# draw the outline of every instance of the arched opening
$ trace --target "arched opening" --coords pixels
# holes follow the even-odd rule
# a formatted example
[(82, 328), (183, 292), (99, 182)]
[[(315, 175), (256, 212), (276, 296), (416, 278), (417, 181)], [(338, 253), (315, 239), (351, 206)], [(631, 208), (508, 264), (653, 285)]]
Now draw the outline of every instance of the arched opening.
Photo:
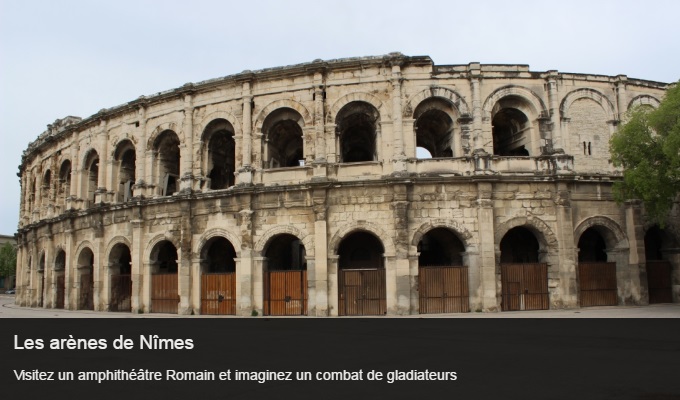
[(529, 156), (531, 147), (531, 123), (527, 115), (527, 107), (524, 100), (515, 96), (507, 96), (499, 101), (494, 107), (492, 121), (492, 130), (494, 151), (494, 155), (503, 156)]
[(88, 206), (94, 205), (95, 197), (95, 193), (98, 187), (99, 165), (99, 156), (95, 150), (91, 150), (88, 154), (85, 160), (86, 180), (84, 183), (84, 188), (83, 193)]
[(36, 178), (33, 178), (33, 179), (30, 186), (30, 192), (28, 202), (28, 210), (29, 212), (33, 210), (35, 206), (36, 198)]
[(290, 234), (279, 234), (270, 239), (264, 251), (265, 258), (264, 285), (265, 300), (264, 309), (264, 315), (307, 315), (307, 273), (306, 250), (299, 238)]
[(500, 259), (502, 294), (501, 307), (503, 311), (536, 310), (549, 309), (547, 263), (539, 263), (539, 242), (533, 232), (526, 227), (520, 226), (511, 229), (504, 235), (500, 243)]
[(167, 240), (163, 240), (155, 245), (152, 250), (150, 259), (151, 269), (151, 312), (156, 313), (177, 313), (179, 304), (178, 277), (178, 254), (177, 249), (173, 243)]
[(109, 306), (109, 311), (120, 312), (131, 312), (132, 285), (131, 264), (131, 254), (130, 249), (125, 243), (117, 243), (112, 249), (109, 255), (109, 268), (111, 276), (111, 290)]
[(51, 193), (51, 170), (48, 169), (43, 176), (41, 193), (41, 197), (43, 205), (47, 205), (50, 203)]
[(578, 277), (580, 294), (579, 298), (581, 307), (618, 305), (617, 291), (616, 262), (608, 262), (606, 237), (611, 236), (609, 230), (600, 226), (593, 226), (584, 231), (578, 241)]
[(39, 298), (38, 307), (44, 307), (44, 299), (46, 295), (45, 274), (45, 255), (46, 254), (42, 253), (39, 260), (38, 272), (40, 276)]
[[(453, 157), (454, 123), (452, 117), (456, 113), (452, 105), (444, 99), (438, 98), (431, 98), (420, 103), (414, 112), (416, 139), (416, 146), (427, 150), (431, 157), (424, 158), (434, 158)], [(417, 153), (417, 158), (421, 158)]]
[(419, 257), (418, 261), (419, 271), (419, 313), (440, 313), (469, 312), (468, 268), (463, 263), (464, 244), (451, 230), (444, 228), (436, 228), (427, 232), (418, 243)]
[(672, 280), (673, 266), (670, 260), (666, 259), (664, 252), (668, 249), (677, 247), (669, 234), (657, 226), (653, 226), (646, 232), (644, 240), (645, 244), (646, 265), (648, 286), (649, 300), (649, 304), (672, 303), (673, 299), (672, 292)]
[(201, 314), (206, 315), (232, 315), (236, 314), (236, 251), (230, 241), (223, 237), (213, 237), (204, 245), (201, 251)]
[(78, 304), (78, 309), (83, 310), (94, 310), (94, 301), (93, 297), (94, 293), (94, 284), (93, 286), (94, 279), (93, 275), (94, 269), (94, 255), (91, 249), (86, 247), (80, 253), (78, 257), (77, 267), (80, 285), (79, 289)]
[(117, 171), (118, 199), (119, 202), (128, 202), (132, 197), (132, 186), (134, 185), (136, 178), (136, 153), (135, 148), (131, 141), (126, 140), (119, 143), (114, 154), (114, 158), (118, 166)]
[(336, 118), (336, 128), (339, 138), (340, 161), (344, 163), (374, 161), (378, 160), (376, 141), (377, 141), (378, 123), (380, 116), (378, 111), (375, 107), (368, 103), (360, 101), (356, 101), (343, 106)]
[(62, 162), (59, 173), (59, 177), (57, 193), (58, 203), (62, 205), (66, 205), (66, 199), (70, 196), (71, 178), (71, 164), (70, 160), (66, 160)]
[(262, 130), (264, 137), (264, 146), (263, 151), (265, 164), (265, 168), (294, 167), (304, 165), (304, 155), (303, 132), (304, 123), (303, 118), (297, 111), (290, 108), (281, 108), (274, 111), (266, 117), (263, 123)]
[(209, 183), (209, 188), (215, 190), (228, 188), (235, 184), (235, 173), (236, 161), (235, 150), (234, 129), (231, 123), (224, 119), (217, 119), (210, 122), (206, 127), (203, 134), (203, 140), (207, 142), (207, 152), (205, 159), (207, 162), (206, 170), (208, 171)]
[(156, 163), (155, 167), (157, 172), (157, 180), (160, 186), (160, 193), (163, 197), (171, 195), (179, 190), (180, 157), (179, 138), (175, 132), (171, 130), (166, 130), (157, 137), (154, 143), (154, 150), (156, 157)]
[(55, 308), (60, 309), (64, 309), (65, 305), (65, 276), (66, 258), (66, 254), (63, 249), (59, 249), (55, 258), (54, 268), (54, 272), (56, 283), (56, 295)]
[(386, 288), (384, 262), (384, 248), (381, 241), (371, 233), (364, 231), (356, 231), (344, 237), (338, 248), (339, 284), (339, 315), (384, 315), (386, 311)]

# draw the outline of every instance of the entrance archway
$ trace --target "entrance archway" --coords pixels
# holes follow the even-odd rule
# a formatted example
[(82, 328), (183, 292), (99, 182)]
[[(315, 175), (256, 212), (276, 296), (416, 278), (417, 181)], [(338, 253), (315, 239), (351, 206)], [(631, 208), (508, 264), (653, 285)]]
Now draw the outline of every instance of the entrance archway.
[(179, 304), (178, 277), (178, 255), (176, 247), (169, 241), (165, 240), (156, 244), (152, 250), (150, 259), (151, 269), (151, 313), (177, 313)]
[(338, 248), (339, 264), (339, 315), (386, 315), (386, 290), (385, 271), (383, 259), (384, 249), (383, 245), (379, 239), (371, 233), (363, 231), (357, 231), (350, 234), (342, 240)]
[(465, 251), (465, 247), (458, 237), (451, 231), (445, 228), (435, 228), (426, 233), (418, 243), (419, 259), (419, 310), (420, 314), (429, 313), (440, 313), (469, 312), (468, 267), (463, 265), (463, 259), (462, 255)]
[(266, 247), (264, 254), (266, 258), (264, 276), (264, 315), (306, 315), (308, 299), (307, 294), (307, 275), (306, 252), (304, 245), (296, 236), (289, 234), (281, 234), (272, 238)]
[(606, 229), (594, 226), (587, 229), (583, 233), (579, 239), (578, 245), (579, 251), (578, 256), (579, 288), (580, 294), (579, 298), (581, 307), (596, 306), (602, 306), (617, 305), (618, 301), (617, 294), (616, 262), (607, 262), (607, 245), (605, 239), (598, 229)]
[(520, 226), (511, 229), (506, 233), (500, 243), (501, 256), (500, 260), (502, 295), (501, 310), (506, 311), (533, 310), (543, 310), (549, 308), (547, 263), (539, 263), (539, 243), (534, 233), (525, 227)]
[(57, 255), (55, 259), (54, 272), (56, 283), (56, 294), (55, 309), (64, 309), (65, 305), (65, 274), (66, 254), (64, 250), (60, 249), (57, 253)]
[(109, 256), (109, 265), (111, 276), (111, 287), (109, 307), (109, 311), (131, 312), (131, 306), (132, 283), (131, 274), (131, 255), (129, 247), (123, 243), (118, 243), (112, 249)]
[(83, 310), (94, 310), (94, 302), (93, 295), (94, 289), (93, 279), (94, 261), (94, 255), (91, 249), (86, 247), (79, 254), (77, 266), (79, 275), (80, 289), (78, 300), (78, 309)]
[(653, 226), (646, 232), (644, 241), (645, 245), (646, 264), (649, 300), (649, 304), (668, 303), (672, 303), (672, 263), (668, 260), (664, 259), (664, 249), (671, 247), (675, 247), (667, 234), (657, 226)]
[(232, 244), (226, 238), (217, 236), (210, 239), (203, 247), (201, 251), (201, 315), (236, 315), (236, 273), (235, 263), (236, 253)]

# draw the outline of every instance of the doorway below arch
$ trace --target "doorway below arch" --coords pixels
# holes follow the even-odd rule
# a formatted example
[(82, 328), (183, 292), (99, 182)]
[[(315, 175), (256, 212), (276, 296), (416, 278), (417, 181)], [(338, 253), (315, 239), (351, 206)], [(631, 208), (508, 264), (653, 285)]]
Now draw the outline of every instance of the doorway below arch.
[(534, 234), (528, 229), (524, 227), (515, 227), (507, 232), (500, 243), (501, 255), (501, 274), (502, 296), (501, 311), (540, 310), (549, 310), (548, 274), (547, 263), (539, 263), (539, 244)]
[(354, 232), (342, 240), (338, 249), (339, 261), (339, 306), (338, 315), (343, 316), (380, 315), (386, 314), (386, 278), (383, 260), (384, 247), (378, 238), (367, 232)]
[(453, 232), (445, 228), (435, 228), (425, 234), (418, 244), (419, 258), (418, 280), (419, 300), (419, 313), (448, 313), (469, 312), (468, 267), (463, 265), (462, 254), (465, 250), (464, 245)]
[(289, 234), (281, 234), (272, 238), (265, 251), (266, 263), (264, 274), (264, 315), (286, 316), (307, 315), (308, 296), (307, 291), (307, 271), (305, 247), (296, 236)]
[(202, 254), (201, 271), (202, 269), (201, 282), (201, 315), (236, 315), (236, 283), (235, 262), (236, 254), (233, 245), (226, 239), (222, 237), (214, 237), (206, 244)]
[(596, 227), (590, 227), (581, 236), (578, 243), (579, 253), (578, 257), (579, 261), (578, 265), (579, 291), (580, 292), (579, 299), (581, 307), (597, 306), (613, 306), (618, 304), (616, 270), (616, 262), (607, 262), (606, 244), (605, 240)]

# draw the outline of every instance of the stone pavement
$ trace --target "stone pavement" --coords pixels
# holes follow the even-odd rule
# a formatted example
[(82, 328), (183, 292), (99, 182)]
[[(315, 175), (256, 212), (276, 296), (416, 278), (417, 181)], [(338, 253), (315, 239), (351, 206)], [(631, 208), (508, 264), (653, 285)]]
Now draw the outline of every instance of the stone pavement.
[[(576, 309), (562, 310), (522, 311), (516, 312), (436, 314), (421, 314), (391, 317), (395, 318), (680, 318), (680, 304), (674, 303), (672, 304), (659, 304), (647, 306), (621, 306), (593, 307)], [(253, 318), (251, 317), (217, 316), (189, 316), (170, 314), (140, 314), (109, 312), (99, 312), (83, 310), (64, 310), (20, 307), (14, 304), (15, 296), (11, 295), (0, 294), (0, 318), (170, 318)]]

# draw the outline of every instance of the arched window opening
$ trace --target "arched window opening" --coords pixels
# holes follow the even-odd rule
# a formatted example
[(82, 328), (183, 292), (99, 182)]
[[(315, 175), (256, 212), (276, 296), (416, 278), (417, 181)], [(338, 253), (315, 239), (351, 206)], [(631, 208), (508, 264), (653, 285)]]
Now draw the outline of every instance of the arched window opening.
[(66, 198), (70, 196), (71, 178), (71, 164), (70, 160), (65, 160), (61, 165), (59, 173), (59, 177), (57, 193), (58, 201), (61, 204), (65, 204)]
[(425, 101), (418, 106), (414, 112), (416, 137), (416, 146), (426, 149), (430, 153), (433, 158), (453, 157), (453, 145), (454, 123), (451, 116), (455, 114), (451, 105), (447, 101), (438, 98), (434, 98)]
[(135, 173), (137, 156), (135, 150), (135, 146), (128, 140), (122, 141), (124, 142), (119, 143), (114, 154), (114, 158), (118, 166), (116, 182), (118, 186), (118, 202), (126, 202), (132, 199), (132, 187), (135, 183)]
[(127, 202), (132, 198), (132, 187), (135, 183), (136, 165), (136, 152), (134, 146), (130, 141), (127, 140), (120, 143), (117, 147), (114, 156), (114, 158), (118, 165), (117, 177), (118, 191), (118, 201)]
[(578, 262), (607, 262), (607, 255), (606, 250), (607, 248), (605, 240), (595, 227), (590, 227), (581, 236), (578, 243), (579, 252), (578, 257)]
[(32, 210), (35, 205), (36, 199), (36, 178), (33, 178), (32, 182), (31, 182), (29, 198), (28, 203), (28, 208), (29, 212)]
[(204, 132), (204, 140), (208, 140), (207, 153), (207, 166), (208, 176), (210, 179), (209, 188), (214, 190), (227, 188), (235, 185), (235, 169), (236, 165), (235, 156), (235, 151), (234, 128), (226, 119), (218, 119), (209, 123)]
[(267, 168), (294, 167), (304, 165), (304, 154), (303, 133), (302, 129), (304, 126), (303, 117), (296, 111), (289, 108), (280, 108), (269, 114), (263, 123), (262, 131), (265, 136), (265, 160)]
[(494, 108), (492, 123), (492, 130), (494, 150), (494, 155), (503, 156), (530, 156), (529, 152), (531, 139), (530, 134), (531, 124), (524, 110), (524, 101), (513, 96), (509, 96), (498, 102)]
[(448, 229), (444, 228), (435, 228), (424, 235), (418, 244), (419, 260), (419, 266), (459, 266), (463, 265), (463, 258), (462, 254), (466, 251), (464, 245), (456, 235)]
[(500, 244), (501, 256), (501, 263), (537, 263), (539, 260), (538, 250), (539, 252), (539, 244), (534, 234), (528, 229), (524, 227), (516, 227), (509, 230), (502, 239)]
[(345, 105), (339, 112), (336, 118), (336, 128), (339, 135), (340, 157), (341, 162), (347, 163), (354, 162), (377, 161), (376, 143), (379, 114), (377, 109), (370, 104), (365, 102), (357, 101)]
[(157, 177), (161, 190), (161, 195), (168, 196), (178, 191), (179, 187), (180, 157), (179, 139), (176, 133), (170, 130), (166, 130), (159, 135), (155, 141), (154, 148), (157, 158)]
[(63, 270), (65, 269), (66, 259), (66, 255), (65, 251), (60, 249), (57, 254), (55, 261), (54, 269), (58, 271)]
[(99, 157), (96, 151), (92, 150), (88, 154), (86, 158), (85, 166), (87, 173), (84, 194), (89, 206), (93, 205), (95, 198), (95, 193), (98, 187), (99, 165)]
[(48, 169), (45, 173), (43, 178), (42, 185), (41, 197), (43, 204), (48, 204), (50, 199), (51, 193), (51, 170)]
[(226, 239), (222, 237), (218, 237), (211, 239), (207, 246), (207, 251), (204, 259), (207, 265), (207, 273), (234, 273), (236, 268), (235, 265), (236, 252), (232, 244)]

